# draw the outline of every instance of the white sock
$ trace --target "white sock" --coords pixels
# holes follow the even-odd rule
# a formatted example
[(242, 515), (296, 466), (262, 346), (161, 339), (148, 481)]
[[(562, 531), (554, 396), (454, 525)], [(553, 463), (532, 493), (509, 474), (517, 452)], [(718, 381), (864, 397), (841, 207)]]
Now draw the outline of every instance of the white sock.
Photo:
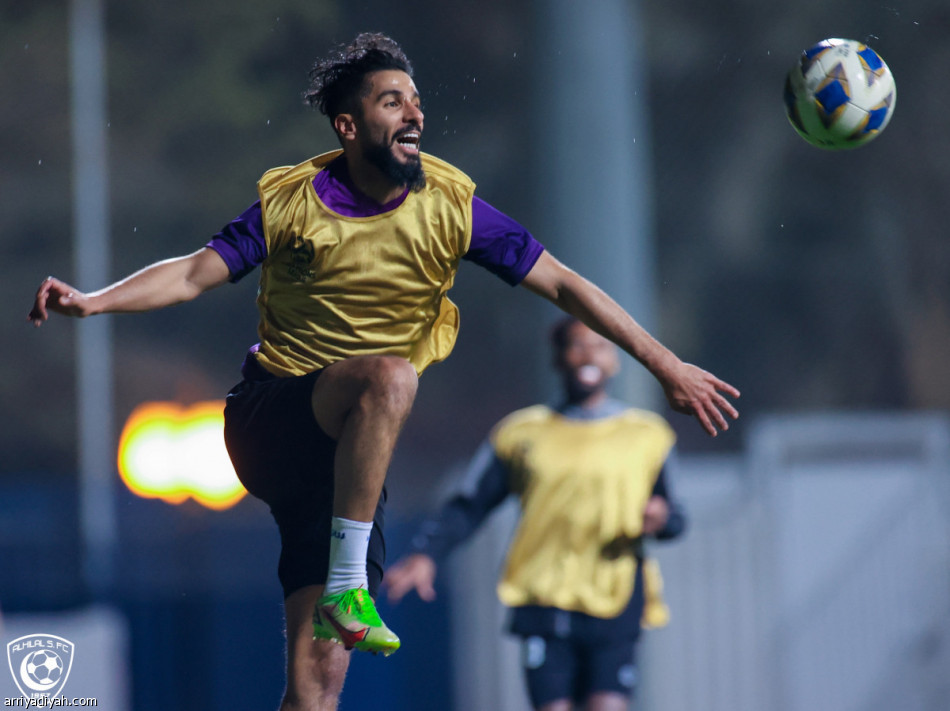
[(368, 545), (373, 523), (356, 521), (333, 516), (331, 524), (331, 534), (329, 564), (329, 570), (324, 595), (334, 594), (350, 589), (368, 586), (366, 566)]

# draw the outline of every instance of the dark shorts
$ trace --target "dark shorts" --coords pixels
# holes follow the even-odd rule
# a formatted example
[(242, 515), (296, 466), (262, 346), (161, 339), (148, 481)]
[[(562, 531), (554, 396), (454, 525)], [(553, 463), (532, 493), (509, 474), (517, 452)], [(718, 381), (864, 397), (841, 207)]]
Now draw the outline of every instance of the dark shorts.
[[(324, 584), (327, 578), (334, 483), (333, 476), (336, 444), (316, 423), (310, 406), (313, 386), (321, 370), (304, 376), (279, 378), (260, 372), (236, 385), (227, 396), (225, 411), (225, 442), (238, 477), (249, 493), (268, 504), (279, 529), (281, 546), (278, 574), (285, 597), (305, 586)], [(369, 593), (377, 596), (385, 559), (385, 545), (383, 534), (385, 489), (376, 509), (367, 558)]]
[(625, 609), (616, 618), (602, 619), (578, 612), (539, 606), (524, 606), (511, 609), (510, 631), (523, 638), (522, 659), (528, 693), (533, 705), (538, 707), (556, 700), (570, 699), (580, 708), (591, 694), (602, 692), (616, 692), (628, 697), (633, 696), (638, 677), (635, 655), (636, 645), (640, 635), (644, 601), (642, 566), (638, 565), (633, 594)]
[(524, 638), (522, 645), (522, 660), (529, 697), (535, 708), (557, 700), (570, 699), (580, 708), (593, 693), (614, 692), (628, 697), (632, 696), (637, 682), (637, 668), (635, 662), (635, 647), (629, 640), (588, 642), (559, 638), (534, 636)]

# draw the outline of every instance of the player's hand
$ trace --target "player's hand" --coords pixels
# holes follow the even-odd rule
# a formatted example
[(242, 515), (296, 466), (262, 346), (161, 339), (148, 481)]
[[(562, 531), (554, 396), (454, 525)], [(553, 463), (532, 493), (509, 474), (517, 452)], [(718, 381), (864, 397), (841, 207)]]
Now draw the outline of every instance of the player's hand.
[(723, 413), (735, 420), (738, 416), (738, 412), (724, 395), (737, 399), (741, 394), (736, 388), (698, 367), (687, 363), (679, 362), (675, 368), (661, 381), (668, 401), (675, 411), (695, 416), (702, 426), (710, 436), (716, 437), (719, 430), (728, 430), (728, 423)]
[(33, 307), (27, 317), (36, 328), (48, 319), (50, 311), (73, 317), (84, 317), (90, 314), (89, 300), (87, 296), (68, 284), (50, 276), (43, 281), (37, 291)]
[(385, 572), (383, 583), (388, 592), (387, 597), (390, 602), (399, 602), (409, 591), (414, 589), (423, 601), (430, 602), (436, 598), (434, 583), (436, 572), (436, 562), (429, 556), (418, 552), (400, 560)]
[(646, 505), (644, 510), (643, 517), (642, 532), (646, 535), (651, 535), (656, 533), (664, 528), (669, 518), (669, 503), (661, 496), (651, 496)]

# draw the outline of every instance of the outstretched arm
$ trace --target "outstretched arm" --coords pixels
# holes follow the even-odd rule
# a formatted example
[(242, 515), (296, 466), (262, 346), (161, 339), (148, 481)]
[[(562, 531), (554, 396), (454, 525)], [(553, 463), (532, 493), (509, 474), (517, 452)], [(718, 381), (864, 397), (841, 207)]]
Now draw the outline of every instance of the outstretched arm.
[(39, 287), (28, 319), (37, 327), (47, 320), (50, 312), (75, 317), (84, 317), (95, 314), (150, 311), (194, 299), (200, 294), (225, 282), (229, 277), (229, 269), (217, 252), (206, 247), (190, 255), (157, 262), (105, 288), (87, 294), (54, 277), (48, 277)]
[(388, 589), (389, 601), (396, 602), (414, 588), (422, 600), (430, 601), (435, 598), (434, 584), (438, 563), (458, 544), (472, 534), (495, 508), (510, 494), (507, 468), (495, 454), (490, 442), (484, 442), (470, 463), (459, 490), (440, 510), (435, 516), (424, 522), (412, 541), (413, 553), (402, 559), (386, 570), (383, 582)]
[(433, 558), (425, 553), (413, 553), (397, 561), (393, 566), (386, 570), (384, 578), (388, 592), (388, 600), (393, 603), (398, 602), (411, 590), (415, 590), (421, 600), (430, 602), (436, 599), (435, 583), (437, 566)]
[(736, 398), (740, 394), (737, 389), (704, 370), (684, 362), (655, 339), (609, 296), (593, 283), (568, 268), (545, 251), (522, 282), (527, 289), (546, 298), (567, 313), (577, 318), (594, 330), (612, 341), (644, 365), (659, 381), (671, 406), (677, 411), (695, 416), (709, 435), (716, 436), (717, 428), (725, 431), (728, 427), (723, 411), (735, 420), (739, 414), (723, 394)]

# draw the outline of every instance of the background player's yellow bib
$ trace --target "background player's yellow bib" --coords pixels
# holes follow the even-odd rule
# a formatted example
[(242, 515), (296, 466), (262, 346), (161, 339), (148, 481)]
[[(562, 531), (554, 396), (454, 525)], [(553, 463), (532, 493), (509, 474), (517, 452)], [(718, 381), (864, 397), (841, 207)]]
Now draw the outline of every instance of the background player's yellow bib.
[(664, 419), (650, 412), (631, 409), (611, 417), (593, 420), (568, 419), (545, 406), (534, 406), (514, 413), (501, 421), (492, 434), (493, 448), (511, 472), (510, 489), (521, 496), (522, 514), (498, 589), (499, 598), (508, 606), (541, 605), (576, 611), (602, 618), (616, 617), (627, 606), (633, 591), (637, 562), (633, 541), (642, 534), (643, 511), (676, 436)]

